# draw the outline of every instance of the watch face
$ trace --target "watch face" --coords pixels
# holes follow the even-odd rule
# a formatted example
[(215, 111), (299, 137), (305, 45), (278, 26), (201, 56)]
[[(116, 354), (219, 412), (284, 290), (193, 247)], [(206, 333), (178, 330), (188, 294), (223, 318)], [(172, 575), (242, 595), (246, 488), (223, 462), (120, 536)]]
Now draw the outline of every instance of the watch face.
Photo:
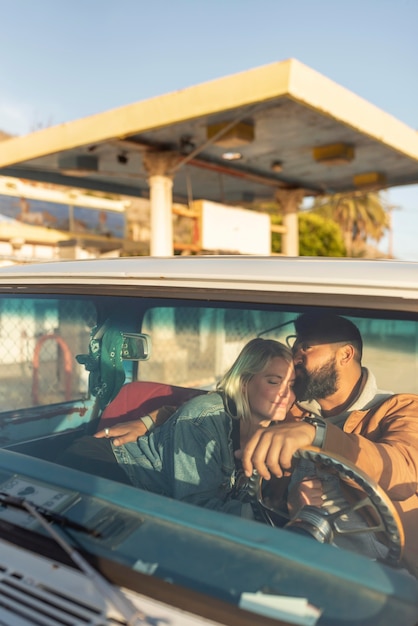
[(314, 417), (307, 417), (306, 416), (305, 421), (313, 425), (318, 425), (318, 423), (320, 423), (318, 419)]
[(313, 425), (318, 426), (324, 426), (325, 424), (323, 420), (317, 417), (308, 417), (304, 419)]

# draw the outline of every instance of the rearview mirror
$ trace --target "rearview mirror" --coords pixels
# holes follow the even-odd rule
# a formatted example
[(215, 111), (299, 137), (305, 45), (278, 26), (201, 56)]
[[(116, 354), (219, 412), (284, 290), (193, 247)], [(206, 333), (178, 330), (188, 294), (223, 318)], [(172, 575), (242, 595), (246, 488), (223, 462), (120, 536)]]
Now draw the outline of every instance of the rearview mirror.
[(129, 333), (123, 332), (124, 343), (122, 353), (122, 359), (128, 361), (141, 361), (149, 359), (151, 351), (151, 338), (149, 335), (140, 333)]

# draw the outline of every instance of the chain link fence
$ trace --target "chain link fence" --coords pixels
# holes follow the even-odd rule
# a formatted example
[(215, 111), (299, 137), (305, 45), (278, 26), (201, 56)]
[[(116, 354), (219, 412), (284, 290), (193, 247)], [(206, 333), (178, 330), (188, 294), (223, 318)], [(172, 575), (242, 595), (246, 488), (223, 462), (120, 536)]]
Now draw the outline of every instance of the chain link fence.
[(88, 347), (90, 329), (95, 323), (95, 308), (85, 301), (66, 299), (59, 300), (35, 298), (2, 298), (0, 302), (0, 400), (3, 411), (38, 405), (58, 403), (86, 396), (88, 380), (84, 368), (78, 365), (74, 356)]

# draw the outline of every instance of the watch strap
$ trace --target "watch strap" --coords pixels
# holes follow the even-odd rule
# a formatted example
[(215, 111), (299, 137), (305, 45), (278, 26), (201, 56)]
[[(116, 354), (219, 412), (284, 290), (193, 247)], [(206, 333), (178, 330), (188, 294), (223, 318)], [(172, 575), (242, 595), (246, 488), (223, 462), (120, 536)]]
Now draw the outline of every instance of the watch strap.
[(311, 445), (315, 447), (322, 448), (325, 440), (326, 430), (326, 422), (320, 418), (316, 417), (309, 417), (304, 417), (304, 421), (314, 426), (316, 430), (314, 438)]

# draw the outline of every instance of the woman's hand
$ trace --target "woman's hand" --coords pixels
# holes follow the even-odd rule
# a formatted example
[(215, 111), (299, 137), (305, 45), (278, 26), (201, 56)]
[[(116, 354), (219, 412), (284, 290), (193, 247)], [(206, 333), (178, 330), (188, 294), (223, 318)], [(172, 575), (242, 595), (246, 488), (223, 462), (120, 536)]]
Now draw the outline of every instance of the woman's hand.
[(324, 502), (323, 497), (323, 489), (321, 480), (317, 478), (305, 478), (305, 479), (293, 487), (289, 492), (287, 502), (288, 509), (291, 516), (295, 515), (303, 506), (311, 505), (314, 506), (321, 507)]
[(120, 446), (126, 443), (135, 442), (137, 438), (142, 436), (148, 432), (148, 430), (144, 423), (140, 419), (118, 424), (111, 427), (100, 430), (94, 436), (97, 438), (112, 438), (114, 446)]

